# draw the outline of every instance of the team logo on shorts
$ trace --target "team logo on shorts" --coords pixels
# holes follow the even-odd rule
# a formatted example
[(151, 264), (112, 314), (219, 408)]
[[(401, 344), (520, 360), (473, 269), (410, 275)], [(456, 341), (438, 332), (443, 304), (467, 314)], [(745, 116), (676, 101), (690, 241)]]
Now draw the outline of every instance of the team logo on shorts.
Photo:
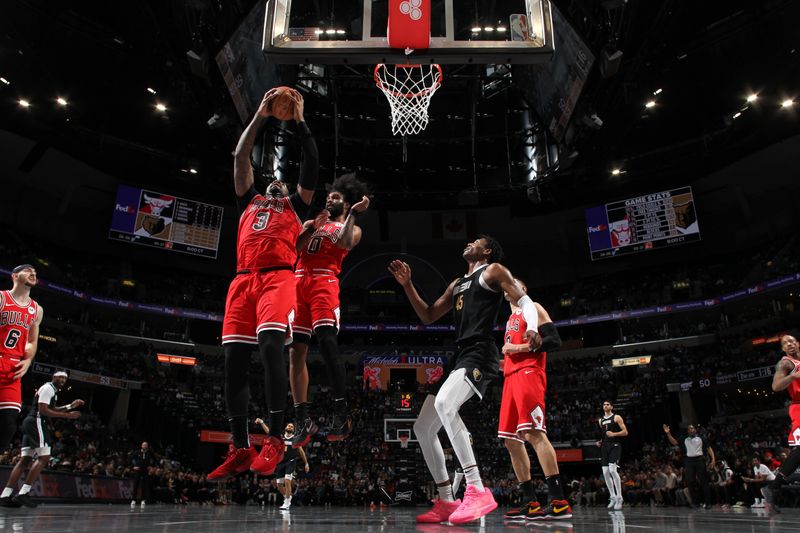
[(475, 368), (474, 368), (472, 372), (473, 379), (476, 383), (481, 381), (483, 376), (481, 371), (479, 369)]
[(541, 406), (537, 406), (534, 410), (531, 411), (530, 415), (534, 425), (534, 428), (539, 429), (544, 429), (544, 415)]

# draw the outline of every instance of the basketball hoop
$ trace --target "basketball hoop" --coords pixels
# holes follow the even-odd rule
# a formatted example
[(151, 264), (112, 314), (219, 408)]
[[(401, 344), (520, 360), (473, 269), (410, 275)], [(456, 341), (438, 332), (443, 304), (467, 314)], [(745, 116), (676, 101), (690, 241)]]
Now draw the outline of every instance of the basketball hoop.
[(442, 70), (440, 65), (436, 64), (425, 65), (415, 64), (405, 64), (389, 65), (381, 63), (376, 65), (374, 72), (375, 83), (382, 91), (390, 104), (392, 119), (392, 131), (394, 135), (399, 134), (403, 135), (416, 134), (425, 129), (428, 123), (428, 109), (431, 98), (442, 83)]
[(401, 446), (402, 449), (407, 449), (409, 443), (410, 437), (406, 435), (401, 435), (403, 436), (399, 436), (399, 439)]

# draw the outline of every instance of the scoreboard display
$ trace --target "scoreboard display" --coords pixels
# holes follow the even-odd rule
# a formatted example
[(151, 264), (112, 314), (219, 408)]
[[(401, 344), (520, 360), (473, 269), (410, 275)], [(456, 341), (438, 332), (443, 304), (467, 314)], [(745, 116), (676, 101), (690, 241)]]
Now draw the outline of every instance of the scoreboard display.
[(649, 194), (586, 209), (585, 214), (590, 251), (592, 260), (601, 259), (635, 253), (697, 241), (701, 239), (694, 198), (691, 187), (687, 186), (681, 188)]
[(123, 241), (216, 259), (223, 216), (223, 207), (203, 203), (158, 192), (126, 186), (119, 186), (109, 234), (110, 239)]

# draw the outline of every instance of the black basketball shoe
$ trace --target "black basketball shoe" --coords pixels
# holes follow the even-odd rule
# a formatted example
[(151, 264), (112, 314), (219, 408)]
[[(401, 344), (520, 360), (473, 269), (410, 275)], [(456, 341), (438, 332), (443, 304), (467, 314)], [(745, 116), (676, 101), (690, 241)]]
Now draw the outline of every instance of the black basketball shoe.
[(292, 448), (298, 448), (307, 445), (310, 441), (314, 434), (318, 433), (319, 427), (308, 417), (305, 422), (298, 432), (292, 437)]
[(353, 423), (350, 417), (343, 414), (334, 414), (330, 428), (327, 434), (327, 440), (332, 442), (346, 439), (352, 432)]
[(37, 508), (39, 504), (32, 500), (29, 494), (25, 494), (19, 495), (19, 494), (12, 499), (14, 503), (18, 504), (19, 506), (23, 506), (31, 508)]
[(16, 502), (13, 497), (9, 496), (8, 497), (4, 497), (0, 498), (0, 507), (14, 508), (18, 508), (21, 507), (21, 504)]

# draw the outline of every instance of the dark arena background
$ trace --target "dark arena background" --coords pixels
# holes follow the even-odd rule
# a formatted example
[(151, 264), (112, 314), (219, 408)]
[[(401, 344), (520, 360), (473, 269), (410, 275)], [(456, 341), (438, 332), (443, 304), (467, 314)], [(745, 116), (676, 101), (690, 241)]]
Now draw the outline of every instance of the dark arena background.
[[(792, 425), (789, 412), (800, 400), (798, 349), (789, 342), (800, 324), (800, 31), (800, 3), (789, 0), (707, 2), (680, 0), (202, 0), (68, 1), (16, 0), (0, 7), (0, 288), (4, 291), (0, 319), (0, 412), (16, 431), (0, 457), (0, 482), (6, 483), (20, 457), (22, 441), (31, 408), (49, 428), (50, 459), (29, 487), (24, 478), (0, 496), (0, 530), (46, 531), (492, 531), (526, 527), (560, 531), (797, 531), (800, 527), (800, 445), (800, 413)], [(310, 163), (320, 174), (306, 221), (324, 209), (333, 180), (350, 172), (369, 186), (369, 207), (355, 221), (363, 236), (344, 260), (339, 280), (338, 344), (344, 375), (328, 373), (326, 344), (312, 337), (308, 357), (308, 414), (320, 429), (304, 447), (308, 470), (299, 458), (289, 500), (281, 477), (245, 471), (217, 482), (207, 479), (233, 446), (226, 399), (226, 358), (222, 328), (229, 285), (244, 275), (236, 257), (240, 218), (234, 187), (234, 153), (252, 161), (256, 190), (262, 195), (274, 178), (286, 182), (291, 193)], [(388, 267), (395, 259), (410, 265), (413, 289), (430, 305), (470, 266), (463, 258), (484, 233), (497, 239), (506, 254), (501, 262), (550, 316), (562, 343), (546, 355), (546, 397), (528, 425), (545, 421), (571, 517), (536, 516), (528, 500), (561, 502), (530, 445), (531, 482), (522, 486), (498, 431), (503, 373), (460, 408), (482, 482), (498, 509), (466, 523), (416, 521), (449, 487), (433, 482), (414, 426), (426, 398), (461, 360), (456, 325), (463, 301), (445, 298), (443, 317), (425, 325)], [(290, 348), (272, 356), (266, 377), (253, 329), (250, 338), (248, 428), (255, 455), (267, 441), (256, 417), (269, 421), (285, 399), (285, 421), (302, 425), (290, 393), (275, 399), (275, 382), (288, 383)], [(235, 148), (269, 88), (294, 88), (319, 155), (314, 162), (297, 119), (266, 118), (245, 152)], [(44, 311), (33, 361), (21, 379), (21, 413), (6, 396), (15, 386), (16, 315), (24, 315), (26, 290)], [(605, 401), (625, 421), (617, 470), (600, 465)], [(78, 419), (49, 416), (37, 399), (58, 370), (69, 374), (54, 406), (70, 405)], [(457, 453), (444, 428), (439, 435), (456, 498), (468, 499)], [(415, 63), (434, 76), (411, 88), (375, 78)], [(510, 306), (504, 300), (490, 336), (501, 350)], [(427, 25), (421, 45), (403, 45), (418, 14)], [(420, 105), (416, 131), (404, 132), (401, 115), (411, 105)], [(342, 440), (330, 441), (342, 419), (352, 431)], [(338, 413), (337, 390), (345, 390), (346, 418)], [(480, 387), (481, 371), (468, 368), (469, 385)], [(511, 520), (505, 514), (520, 508), (529, 515)], [(270, 240), (261, 257), (278, 253)], [(692, 453), (694, 429), (703, 443)], [(277, 231), (270, 239), (297, 237)]]

